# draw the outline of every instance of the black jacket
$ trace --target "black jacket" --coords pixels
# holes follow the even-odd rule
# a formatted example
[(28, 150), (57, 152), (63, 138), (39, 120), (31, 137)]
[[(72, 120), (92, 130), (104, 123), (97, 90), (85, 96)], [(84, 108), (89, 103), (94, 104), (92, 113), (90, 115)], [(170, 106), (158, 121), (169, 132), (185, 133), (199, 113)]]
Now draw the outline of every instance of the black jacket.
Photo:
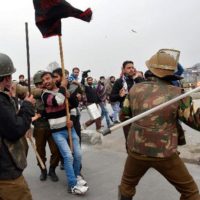
[(0, 116), (0, 136), (2, 143), (1, 141), (0, 154), (0, 180), (7, 180), (14, 179), (18, 177), (22, 174), (22, 170), (18, 169), (12, 159), (11, 156), (8, 151), (7, 146), (3, 143), (4, 139), (5, 139), (11, 142), (14, 142), (18, 140), (25, 135), (26, 131), (30, 128), (31, 120), (31, 118), (34, 114), (34, 109), (31, 103), (26, 101), (23, 102), (18, 114), (17, 115), (12, 101), (10, 97), (6, 94), (2, 92), (0, 92), (0, 111), (1, 109)]
[(87, 99), (87, 103), (91, 104), (92, 103), (97, 103), (97, 104), (101, 102), (101, 101), (97, 94), (96, 88), (94, 88), (91, 86), (85, 86), (85, 92)]
[(82, 78), (81, 84), (82, 83), (84, 87), (84, 90), (87, 100), (86, 99), (87, 104), (95, 103), (97, 104), (101, 102), (100, 98), (98, 97), (96, 88), (91, 86), (86, 85), (85, 80), (85, 78)]
[[(120, 78), (116, 80), (113, 86), (110, 96), (110, 101), (113, 102), (119, 101), (120, 102), (120, 106), (122, 106), (122, 104), (125, 98), (125, 95), (124, 97), (120, 97), (119, 92), (122, 89), (123, 85), (123, 80), (124, 79)], [(128, 88), (128, 92), (134, 84), (137, 83), (144, 81), (144, 79), (140, 77), (138, 77), (135, 79), (127, 77), (126, 76), (126, 81)]]

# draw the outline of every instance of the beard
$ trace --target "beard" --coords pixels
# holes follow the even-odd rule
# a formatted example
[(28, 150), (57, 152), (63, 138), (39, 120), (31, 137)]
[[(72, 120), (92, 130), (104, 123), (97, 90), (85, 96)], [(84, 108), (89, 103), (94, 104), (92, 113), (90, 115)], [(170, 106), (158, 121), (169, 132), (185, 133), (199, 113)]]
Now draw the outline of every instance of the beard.
[(59, 87), (61, 86), (61, 82), (55, 82), (56, 87), (60, 88)]

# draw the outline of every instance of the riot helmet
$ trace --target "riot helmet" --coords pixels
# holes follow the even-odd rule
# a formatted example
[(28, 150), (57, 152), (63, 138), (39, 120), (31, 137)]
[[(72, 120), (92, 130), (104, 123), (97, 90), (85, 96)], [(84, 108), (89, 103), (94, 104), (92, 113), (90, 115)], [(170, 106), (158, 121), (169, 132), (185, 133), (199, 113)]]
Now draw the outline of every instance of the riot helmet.
[(9, 58), (6, 54), (0, 53), (0, 77), (8, 76), (9, 75), (13, 74), (16, 70), (14, 67), (12, 60), (11, 61), (10, 56)]
[(152, 73), (158, 77), (162, 77), (169, 76), (174, 74), (177, 68), (177, 66), (180, 54), (180, 51), (172, 49), (160, 49), (159, 51), (148, 60), (146, 61), (146, 65)]
[(33, 77), (33, 80), (34, 84), (42, 83), (42, 77), (41, 79), (42, 74), (46, 71), (40, 70), (38, 72), (37, 71)]

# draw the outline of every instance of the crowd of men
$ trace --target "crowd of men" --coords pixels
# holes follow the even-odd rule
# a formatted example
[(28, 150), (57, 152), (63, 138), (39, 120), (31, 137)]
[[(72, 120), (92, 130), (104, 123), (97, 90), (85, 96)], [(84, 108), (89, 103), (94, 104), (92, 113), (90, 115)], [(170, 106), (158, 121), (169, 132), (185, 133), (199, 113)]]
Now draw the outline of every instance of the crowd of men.
[[(41, 170), (40, 181), (45, 181), (48, 175), (54, 183), (59, 180), (55, 169), (61, 161), (61, 169), (64, 169), (69, 193), (83, 195), (88, 191), (89, 186), (81, 173), (82, 165), (81, 142), (81, 130), (95, 123), (96, 127), (96, 133), (101, 134), (102, 130), (102, 121), (104, 117), (108, 128), (143, 112), (182, 93), (182, 89), (177, 84), (181, 78), (177, 74), (177, 66), (181, 66), (178, 61), (180, 51), (160, 50), (146, 62), (148, 69), (144, 74), (135, 68), (133, 61), (128, 60), (123, 62), (120, 75), (118, 79), (111, 75), (107, 80), (104, 76), (100, 76), (98, 83), (94, 86), (94, 78), (88, 75), (88, 71), (79, 78), (80, 71), (79, 67), (74, 67), (71, 72), (57, 68), (52, 71), (38, 71), (33, 77), (34, 86), (28, 94), (27, 84), (22, 84), (24, 76), (20, 76), (19, 84), (12, 83), (12, 74), (16, 71), (10, 57), (4, 54), (0, 53), (0, 105), (1, 109), (0, 120), (1, 151), (0, 158), (0, 199), (7, 199), (8, 195), (12, 199), (28, 200), (32, 199), (30, 191), (22, 173), (26, 165), (27, 144), (24, 138), (32, 123), (36, 147), (45, 168), (41, 164), (38, 159), (38, 165)], [(196, 129), (200, 130), (199, 110), (195, 113), (191, 111), (191, 99), (186, 98), (165, 108), (163, 112), (157, 112), (129, 125), (123, 127), (125, 146), (128, 155), (121, 183), (119, 187), (119, 200), (131, 200), (135, 194), (135, 188), (141, 178), (150, 167), (155, 168), (173, 184), (181, 194), (181, 200), (200, 200), (198, 188), (178, 155), (177, 148), (179, 136), (183, 133), (178, 120), (181, 120)], [(81, 125), (80, 120), (81, 112), (80, 105), (88, 106), (95, 103), (101, 112), (101, 116), (96, 119), (90, 119)], [(49, 167), (47, 171), (46, 162), (47, 158), (45, 149), (48, 142), (51, 154)], [(110, 113), (107, 107), (108, 102), (114, 111)], [(20, 108), (17, 101), (20, 97)], [(12, 181), (13, 187), (8, 187)], [(177, 57), (171, 56), (177, 53)], [(181, 171), (177, 175), (176, 170)], [(187, 117), (184, 116), (187, 110)], [(8, 126), (6, 121), (10, 122)], [(14, 198), (11, 196), (15, 193)]]

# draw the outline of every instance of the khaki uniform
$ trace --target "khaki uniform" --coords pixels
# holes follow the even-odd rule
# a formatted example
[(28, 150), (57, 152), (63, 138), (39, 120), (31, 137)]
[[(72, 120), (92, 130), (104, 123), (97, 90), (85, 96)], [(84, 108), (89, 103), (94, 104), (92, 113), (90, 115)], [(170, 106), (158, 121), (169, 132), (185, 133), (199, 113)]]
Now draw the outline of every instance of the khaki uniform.
[(10, 180), (0, 180), (0, 200), (13, 200), (11, 199), (20, 200), (32, 200), (32, 198), (29, 187), (28, 186), (26, 181), (23, 176), (21, 176), (16, 179)]
[[(46, 152), (45, 147), (46, 149), (46, 143), (48, 142), (51, 154), (50, 161), (50, 168), (54, 168), (55, 169), (58, 165), (60, 159), (60, 155), (57, 147), (53, 139), (51, 131), (49, 125), (48, 120), (43, 117), (44, 111), (44, 105), (41, 99), (36, 99), (36, 112), (40, 114), (41, 114), (42, 117), (37, 120), (33, 123), (34, 127), (33, 131), (33, 135), (35, 139), (36, 145), (37, 150), (44, 164), (45, 164), (46, 160), (47, 160), (46, 156)], [(41, 170), (43, 169), (41, 167), (38, 161), (38, 164)]]
[[(119, 189), (122, 195), (128, 199), (132, 199), (135, 194), (136, 190), (135, 188), (141, 178), (146, 172), (151, 167), (160, 172), (181, 194), (181, 200), (200, 200), (199, 192), (196, 184), (184, 165), (183, 161), (179, 158), (177, 150), (178, 141), (177, 120), (181, 120), (193, 128), (200, 130), (200, 125), (197, 116), (192, 112), (191, 98), (189, 97), (176, 103), (174, 103), (133, 123), (132, 122), (127, 141), (129, 153), (126, 163), (121, 183)], [(151, 81), (137, 84), (131, 88), (129, 96), (123, 109), (125, 116), (135, 116), (171, 99), (181, 94), (181, 88), (170, 85), (166, 82), (154, 77)]]

